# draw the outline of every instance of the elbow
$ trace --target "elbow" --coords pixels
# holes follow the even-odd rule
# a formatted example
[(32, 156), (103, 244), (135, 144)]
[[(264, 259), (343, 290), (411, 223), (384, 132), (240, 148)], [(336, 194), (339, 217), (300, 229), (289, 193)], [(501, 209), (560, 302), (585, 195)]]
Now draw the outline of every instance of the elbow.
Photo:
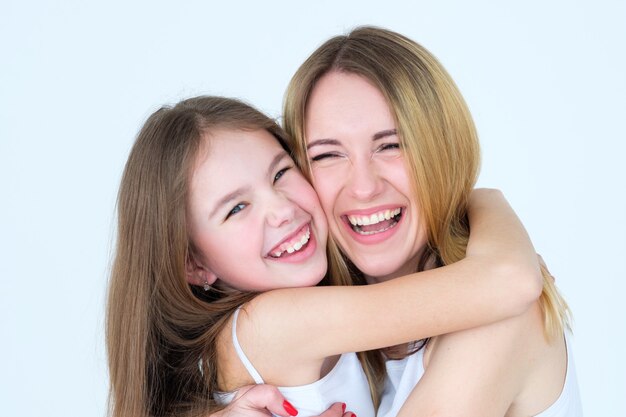
[(532, 265), (521, 265), (518, 263), (508, 262), (504, 261), (500, 266), (502, 274), (509, 283), (509, 289), (508, 293), (509, 301), (509, 305), (512, 309), (513, 315), (520, 315), (527, 311), (540, 297), (543, 289), (543, 278), (538, 264)]

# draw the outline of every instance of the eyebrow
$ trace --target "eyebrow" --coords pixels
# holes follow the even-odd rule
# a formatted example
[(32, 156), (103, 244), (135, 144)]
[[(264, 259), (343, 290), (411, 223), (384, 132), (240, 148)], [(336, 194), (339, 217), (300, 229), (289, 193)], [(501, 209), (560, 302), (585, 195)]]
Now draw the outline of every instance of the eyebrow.
[(372, 136), (372, 140), (374, 141), (385, 138), (391, 136), (397, 135), (397, 129), (387, 129), (389, 130), (384, 130), (376, 133)]
[(215, 205), (209, 216), (210, 218), (214, 216), (219, 209), (226, 204), (238, 198), (242, 195), (250, 190), (252, 188), (249, 186), (245, 186), (237, 189), (221, 198)]
[[(340, 146), (340, 141), (336, 139), (328, 138), (324, 138), (326, 139), (321, 139), (315, 140), (311, 142), (307, 145), (307, 150), (308, 150), (315, 146), (330, 145)], [(372, 141), (379, 140), (391, 136), (397, 135), (397, 129), (389, 129), (377, 132), (372, 136)]]
[[(220, 208), (230, 202), (237, 199), (242, 195), (250, 191), (253, 188), (249, 186), (245, 186), (237, 189), (218, 200), (210, 214), (209, 217), (213, 217)], [(281, 149), (281, 151), (274, 156), (268, 167), (267, 174), (269, 176), (271, 175), (272, 171), (274, 171), (277, 165), (288, 155), (285, 151)]]
[(320, 139), (310, 142), (307, 146), (307, 150), (315, 146), (326, 145), (340, 145), (339, 141), (335, 139)]
[(284, 158), (288, 156), (288, 155), (286, 151), (281, 149), (281, 151), (276, 154), (272, 160), (268, 167), (267, 174), (269, 176), (271, 175), (272, 171), (274, 171), (276, 167)]

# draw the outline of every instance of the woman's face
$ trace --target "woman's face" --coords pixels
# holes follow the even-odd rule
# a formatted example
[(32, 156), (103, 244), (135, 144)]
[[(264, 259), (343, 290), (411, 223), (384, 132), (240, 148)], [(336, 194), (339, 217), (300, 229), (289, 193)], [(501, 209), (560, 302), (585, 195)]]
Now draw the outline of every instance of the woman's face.
[(190, 195), (188, 203), (188, 230), (196, 251), (195, 267), (203, 277), (199, 279), (190, 279), (191, 284), (202, 285), (205, 278), (211, 285), (216, 277), (230, 286), (242, 290), (262, 291), (276, 288), (309, 286), (317, 284), (325, 274), (327, 266), (325, 247), (327, 236), (327, 224), (317, 196), (312, 188), (274, 137), (265, 130), (253, 131), (213, 131), (199, 152), (190, 182)]
[(416, 197), (412, 191), (393, 117), (382, 93), (366, 79), (357, 75), (331, 71), (321, 78), (313, 89), (306, 108), (305, 133), (314, 186), (325, 211), (331, 233), (344, 252), (371, 281), (380, 281), (413, 272), (426, 243), (425, 229), (420, 220), (420, 208)]

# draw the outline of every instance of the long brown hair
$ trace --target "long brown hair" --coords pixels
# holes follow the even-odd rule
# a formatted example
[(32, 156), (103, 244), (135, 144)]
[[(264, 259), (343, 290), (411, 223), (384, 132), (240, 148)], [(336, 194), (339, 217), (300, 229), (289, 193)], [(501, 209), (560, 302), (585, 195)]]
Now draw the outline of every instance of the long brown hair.
[[(379, 89), (385, 97), (394, 117), (414, 193), (421, 207), (421, 215), (425, 222), (428, 237), (427, 249), (415, 270), (422, 270), (428, 262), (440, 266), (452, 263), (464, 258), (469, 235), (467, 208), (469, 196), (476, 181), (479, 169), (479, 147), (477, 134), (470, 113), (460, 92), (444, 68), (431, 53), (415, 42), (395, 32), (375, 27), (359, 27), (345, 36), (333, 37), (317, 49), (300, 67), (289, 84), (284, 103), (284, 126), (300, 164), (309, 168), (303, 171), (311, 177), (305, 137), (305, 121), (307, 101), (318, 80), (329, 72), (336, 71), (362, 76)], [(549, 274), (543, 269), (544, 286), (540, 301), (544, 314), (544, 327), (547, 338), (561, 335), (567, 322), (568, 312), (567, 304), (559, 294)], [(370, 382), (374, 403), (378, 404), (385, 368), (381, 355), (375, 351), (360, 355)], [(341, 275), (356, 269), (343, 255), (331, 236), (329, 240), (329, 270), (332, 275)], [(354, 275), (356, 284), (365, 284), (358, 270)]]
[(207, 292), (188, 284), (186, 280), (186, 264), (193, 255), (193, 248), (187, 231), (186, 210), (189, 189), (188, 185), (194, 161), (206, 135), (213, 129), (267, 130), (285, 147), (285, 134), (275, 122), (246, 104), (232, 99), (213, 97), (198, 97), (182, 101), (173, 107), (163, 107), (151, 115), (139, 133), (126, 164), (118, 196), (117, 246), (109, 285), (106, 326), (106, 337), (110, 377), (110, 412), (113, 417), (133, 417), (183, 415), (203, 415), (217, 408), (211, 396), (217, 389), (216, 338), (235, 309), (252, 298), (253, 294), (218, 286)]

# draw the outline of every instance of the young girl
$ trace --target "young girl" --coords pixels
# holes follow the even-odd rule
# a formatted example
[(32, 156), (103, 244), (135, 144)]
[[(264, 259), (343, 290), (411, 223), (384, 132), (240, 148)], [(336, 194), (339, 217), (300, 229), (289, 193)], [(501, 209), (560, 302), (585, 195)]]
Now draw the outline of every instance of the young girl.
[(541, 280), (534, 251), (522, 226), (499, 194), (486, 191), (473, 194), (469, 212), (472, 234), (465, 259), (451, 265), (368, 286), (326, 286), (350, 283), (350, 276), (332, 275), (325, 277), (327, 224), (316, 195), (292, 161), (283, 132), (272, 120), (239, 101), (214, 97), (197, 97), (155, 112), (144, 125), (130, 154), (121, 183), (118, 204), (118, 240), (110, 285), (107, 316), (107, 340), (111, 385), (112, 416), (205, 415), (230, 398), (239, 387), (260, 381), (284, 387), (283, 394), (305, 415), (318, 414), (334, 401), (345, 401), (361, 417), (375, 415), (367, 381), (354, 352), (384, 347), (496, 321), (523, 313), (539, 294)]

